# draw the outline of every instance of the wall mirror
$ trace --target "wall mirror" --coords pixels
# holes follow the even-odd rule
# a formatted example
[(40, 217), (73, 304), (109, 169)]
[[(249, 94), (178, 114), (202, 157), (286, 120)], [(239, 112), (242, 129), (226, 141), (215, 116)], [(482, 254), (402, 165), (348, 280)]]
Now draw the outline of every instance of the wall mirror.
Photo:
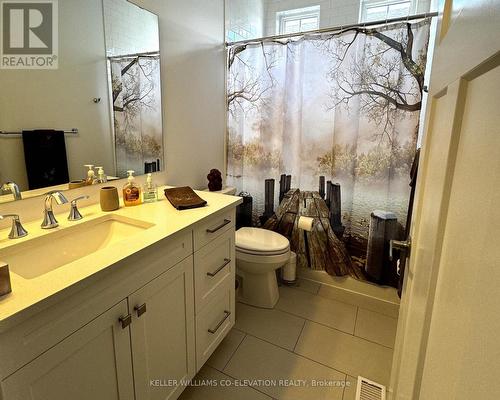
[(158, 16), (125, 0), (66, 0), (58, 2), (58, 36), (59, 40), (58, 69), (18, 69), (0, 70), (0, 85), (2, 92), (0, 99), (0, 203), (15, 200), (15, 186), (19, 187), (20, 197), (25, 198), (41, 195), (52, 189), (64, 190), (81, 185), (81, 181), (87, 177), (88, 165), (93, 165), (97, 176), (97, 167), (102, 167), (109, 180), (127, 177), (126, 170), (134, 170), (137, 175), (164, 170), (164, 158)]

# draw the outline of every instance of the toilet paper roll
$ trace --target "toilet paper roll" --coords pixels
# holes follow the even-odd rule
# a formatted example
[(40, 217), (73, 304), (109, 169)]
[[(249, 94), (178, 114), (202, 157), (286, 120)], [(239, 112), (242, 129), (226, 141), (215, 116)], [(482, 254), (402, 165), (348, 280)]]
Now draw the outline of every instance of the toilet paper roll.
[(299, 216), (298, 227), (298, 228), (307, 231), (312, 231), (314, 220), (314, 218), (301, 216), (300, 218)]

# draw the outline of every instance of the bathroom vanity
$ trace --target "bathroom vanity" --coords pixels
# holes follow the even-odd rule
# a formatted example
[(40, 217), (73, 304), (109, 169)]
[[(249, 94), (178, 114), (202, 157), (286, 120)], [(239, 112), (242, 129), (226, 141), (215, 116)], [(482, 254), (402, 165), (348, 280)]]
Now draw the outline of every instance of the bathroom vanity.
[(167, 200), (103, 213), (97, 204), (81, 209), (84, 219), (76, 222), (66, 221), (66, 214), (58, 215), (60, 227), (47, 231), (40, 230), (40, 221), (24, 224), (30, 235), (18, 240), (7, 240), (8, 229), (0, 230), (0, 260), (9, 264), (13, 292), (0, 298), (0, 400), (48, 399), (53, 400), (176, 399), (210, 356), (234, 324), (235, 284), (235, 207), (242, 201), (238, 197), (198, 192), (208, 203), (207, 207), (177, 212)]

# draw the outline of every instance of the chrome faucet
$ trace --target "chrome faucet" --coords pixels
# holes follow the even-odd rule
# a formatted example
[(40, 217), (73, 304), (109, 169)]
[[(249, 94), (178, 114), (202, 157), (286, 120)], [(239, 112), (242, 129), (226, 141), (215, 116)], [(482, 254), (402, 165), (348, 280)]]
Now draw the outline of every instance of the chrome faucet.
[(44, 218), (40, 228), (44, 229), (50, 229), (55, 228), (59, 225), (57, 220), (54, 215), (52, 205), (54, 199), (58, 205), (69, 203), (67, 199), (62, 192), (58, 191), (52, 191), (47, 193), (46, 192), (45, 203), (44, 214)]
[(83, 195), (72, 200), (71, 202), (71, 206), (70, 213), (68, 217), (69, 222), (70, 221), (77, 221), (82, 219), (83, 217), (77, 207), (77, 201), (84, 199), (88, 199), (90, 197), (87, 195)]
[(4, 183), (1, 187), (1, 191), (4, 193), (12, 193), (14, 197), (14, 200), (22, 200), (22, 196), (18, 185), (14, 182), (6, 182), (8, 183)]
[(19, 215), (13, 214), (7, 214), (3, 215), (0, 215), (0, 220), (10, 217), (12, 218), (12, 226), (11, 231), (8, 235), (9, 239), (14, 239), (21, 238), (27, 236), (28, 232), (26, 231), (22, 225), (20, 220)]

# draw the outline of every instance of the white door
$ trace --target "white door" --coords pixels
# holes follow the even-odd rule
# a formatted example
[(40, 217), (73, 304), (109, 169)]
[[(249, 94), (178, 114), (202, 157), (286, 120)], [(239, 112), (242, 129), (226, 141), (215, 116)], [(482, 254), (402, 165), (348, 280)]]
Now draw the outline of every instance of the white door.
[(134, 315), (131, 327), (132, 350), (135, 382), (136, 400), (157, 400), (176, 399), (185, 387), (187, 381), (193, 378), (195, 371), (195, 350), (194, 327), (193, 258), (189, 257), (154, 280), (130, 296), (129, 301), (130, 313)]
[(132, 365), (130, 342), (130, 332), (128, 327), (122, 328), (119, 318), (128, 314), (127, 302), (124, 300), (83, 327), (49, 350), (4, 380), (1, 385), (4, 400), (87, 400), (91, 399), (122, 400), (134, 400)]
[(430, 90), (414, 214), (412, 254), (405, 279), (389, 395), (393, 399), (451, 400), (500, 399), (500, 347), (497, 339), (500, 329), (500, 103), (500, 0), (442, 0), (431, 77)]

